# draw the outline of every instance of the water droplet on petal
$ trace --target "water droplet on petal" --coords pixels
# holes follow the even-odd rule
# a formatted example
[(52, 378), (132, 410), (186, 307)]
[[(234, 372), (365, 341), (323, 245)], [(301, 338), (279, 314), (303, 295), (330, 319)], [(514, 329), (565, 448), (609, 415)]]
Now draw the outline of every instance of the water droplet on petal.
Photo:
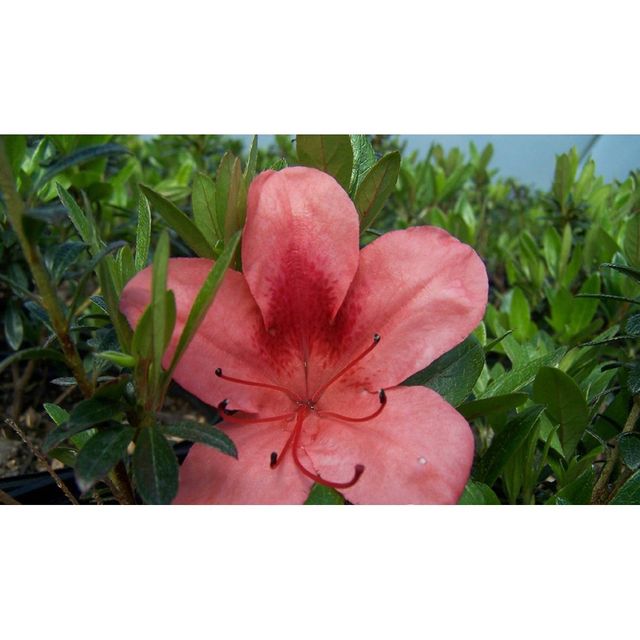
[(426, 457), (420, 456), (417, 460), (419, 464), (424, 465), (427, 463)]

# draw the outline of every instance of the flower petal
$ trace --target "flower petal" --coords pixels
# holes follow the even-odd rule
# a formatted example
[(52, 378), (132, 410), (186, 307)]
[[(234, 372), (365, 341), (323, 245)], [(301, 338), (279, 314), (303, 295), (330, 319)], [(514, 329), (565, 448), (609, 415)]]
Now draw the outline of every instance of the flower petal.
[(430, 227), (417, 227), (385, 234), (362, 250), (359, 270), (335, 321), (336, 341), (341, 344), (343, 365), (371, 344), (373, 334), (378, 333), (382, 337), (377, 347), (341, 380), (342, 384), (352, 384), (372, 390), (397, 385), (461, 342), (481, 322), (487, 301), (488, 279), (483, 262), (471, 247), (462, 243), (441, 229)]
[(252, 182), (248, 196), (247, 218), (242, 247), (243, 270), (250, 289), (261, 310), (266, 327), (274, 342), (274, 349), (285, 362), (295, 360), (299, 375), (304, 376), (303, 364), (313, 350), (322, 351), (327, 338), (327, 329), (341, 305), (357, 270), (359, 255), (358, 245), (359, 221), (356, 209), (346, 193), (331, 176), (311, 168), (293, 167), (276, 172), (268, 171), (261, 174)]
[[(174, 372), (174, 379), (184, 388), (212, 406), (217, 406), (223, 399), (229, 399), (229, 408), (241, 408), (246, 411), (258, 412), (265, 410), (271, 415), (290, 405), (289, 399), (283, 394), (270, 390), (227, 382), (215, 376), (215, 369), (221, 367), (226, 375), (252, 381), (280, 384), (279, 380), (273, 378), (273, 369), (268, 366), (270, 356), (264, 352), (266, 336), (260, 312), (241, 273), (228, 270), (212, 305)], [(163, 360), (164, 366), (168, 366), (195, 298), (214, 263), (210, 260), (197, 258), (176, 258), (169, 261), (167, 288), (173, 291), (176, 299), (177, 315), (173, 337)], [(147, 268), (136, 275), (126, 286), (121, 297), (120, 309), (134, 327), (150, 300), (151, 268)]]
[[(313, 418), (318, 423), (307, 431), (304, 443), (309, 459), (323, 478), (332, 481), (344, 481), (353, 476), (354, 464), (364, 464), (365, 471), (353, 487), (342, 492), (353, 503), (374, 504), (452, 504), (457, 502), (469, 476), (474, 454), (474, 439), (470, 427), (461, 415), (432, 390), (422, 387), (398, 387), (387, 391), (388, 402), (380, 416), (368, 422), (352, 424), (335, 420)], [(365, 392), (357, 395), (351, 394), (344, 397), (343, 413), (366, 415), (375, 405), (374, 395)]]
[(279, 452), (285, 444), (290, 431), (273, 424), (265, 425), (249, 425), (225, 426), (225, 430), (237, 446), (239, 456), (237, 460), (225, 455), (210, 447), (200, 444), (193, 445), (180, 469), (179, 491), (173, 504), (302, 504), (306, 499), (312, 484), (296, 467), (289, 452), (276, 469), (270, 468), (270, 456), (273, 451)]

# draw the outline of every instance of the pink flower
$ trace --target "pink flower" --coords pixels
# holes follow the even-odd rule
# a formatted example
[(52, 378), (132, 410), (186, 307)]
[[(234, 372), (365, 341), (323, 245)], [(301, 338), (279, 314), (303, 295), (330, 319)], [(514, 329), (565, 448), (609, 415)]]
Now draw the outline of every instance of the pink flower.
[[(242, 247), (243, 273), (229, 270), (211, 309), (175, 371), (175, 380), (186, 389), (222, 412), (224, 428), (238, 447), (238, 461), (204, 445), (195, 444), (181, 468), (178, 503), (303, 503), (314, 481), (336, 487), (353, 503), (456, 503), (466, 483), (473, 458), (474, 440), (467, 422), (436, 393), (425, 387), (397, 386), (464, 339), (482, 319), (487, 299), (487, 275), (482, 261), (472, 249), (438, 228), (420, 227), (387, 233), (359, 251), (359, 217), (350, 199), (333, 178), (314, 169), (297, 167), (261, 173), (251, 184)], [(174, 349), (192, 303), (212, 264), (209, 259), (181, 258), (170, 260), (168, 286), (177, 297), (177, 326), (166, 360)], [(151, 272), (147, 268), (127, 284), (120, 308), (134, 325), (150, 300)]]

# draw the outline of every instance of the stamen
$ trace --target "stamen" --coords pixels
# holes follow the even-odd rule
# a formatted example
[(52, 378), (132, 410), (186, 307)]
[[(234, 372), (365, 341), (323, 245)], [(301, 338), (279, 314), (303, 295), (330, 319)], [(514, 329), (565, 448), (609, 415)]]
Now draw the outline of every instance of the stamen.
[(263, 418), (241, 418), (232, 414), (226, 410), (227, 403), (226, 399), (218, 405), (217, 409), (224, 421), (234, 424), (242, 424), (265, 423), (291, 419), (296, 415), (295, 412)]
[(380, 335), (376, 333), (373, 337), (373, 343), (358, 356), (344, 367), (333, 377), (318, 390), (313, 397), (311, 402), (314, 404), (318, 401), (327, 388), (337, 380), (345, 373), (354, 366), (377, 346), (381, 339)]
[(295, 394), (288, 389), (282, 386), (259, 382), (248, 381), (224, 375), (221, 368), (215, 368), (215, 375), (220, 378), (227, 381), (246, 385), (271, 389), (282, 392), (294, 401), (300, 401), (301, 399)]
[(328, 411), (318, 411), (317, 414), (320, 417), (329, 417), (343, 421), (357, 423), (369, 421), (377, 417), (382, 411), (386, 405), (387, 399), (384, 389), (381, 389), (379, 393), (380, 407), (374, 412), (367, 416), (359, 418), (355, 418)]
[(271, 468), (275, 469), (290, 446), (292, 447), (292, 454), (295, 464), (302, 473), (315, 482), (327, 486), (337, 489), (346, 489), (351, 487), (359, 480), (365, 469), (364, 465), (360, 464), (356, 464), (354, 468), (354, 476), (350, 481), (344, 482), (335, 482), (324, 479), (321, 476), (310, 471), (303, 465), (299, 458), (297, 451), (303, 423), (309, 411), (307, 407), (301, 407), (297, 412), (296, 424), (279, 457), (274, 451), (271, 455)]

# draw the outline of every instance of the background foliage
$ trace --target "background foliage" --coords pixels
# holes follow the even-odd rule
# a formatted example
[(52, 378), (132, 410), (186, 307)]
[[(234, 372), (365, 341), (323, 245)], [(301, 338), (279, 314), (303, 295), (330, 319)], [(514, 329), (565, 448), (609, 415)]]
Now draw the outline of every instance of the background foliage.
[[(241, 268), (239, 252), (248, 185), (257, 171), (294, 164), (312, 165), (331, 173), (348, 190), (360, 214), (363, 244), (391, 229), (423, 224), (440, 226), (474, 247), (485, 261), (490, 278), (490, 300), (484, 320), (471, 337), (407, 382), (435, 388), (470, 421), (476, 438), (476, 461), (461, 504), (567, 504), (640, 502), (640, 435), (634, 430), (640, 409), (640, 368), (635, 358), (640, 331), (640, 172), (634, 172), (624, 182), (604, 183), (592, 161), (581, 162), (574, 149), (556, 158), (555, 177), (547, 192), (535, 191), (502, 176), (491, 165), (492, 148), (445, 151), (434, 145), (425, 157), (405, 154), (396, 139), (380, 136), (301, 136), (279, 136), (268, 151), (220, 136), (165, 136), (149, 139), (132, 136), (6, 136), (0, 146), (1, 242), (0, 298), (3, 333), (0, 359), (5, 442), (17, 442), (61, 481), (74, 477), (67, 500), (169, 503), (177, 489), (179, 460), (187, 442), (202, 441), (229, 455), (237, 455), (232, 441), (215, 426), (217, 415), (170, 383), (171, 371), (211, 303), (226, 267)], [(199, 255), (218, 259), (189, 317), (174, 363), (165, 371), (160, 360), (175, 321), (175, 302), (165, 286), (168, 256)], [(125, 282), (151, 261), (154, 269), (152, 303), (133, 334), (116, 306)], [(335, 491), (316, 485), (307, 503), (335, 504), (345, 502)]]

